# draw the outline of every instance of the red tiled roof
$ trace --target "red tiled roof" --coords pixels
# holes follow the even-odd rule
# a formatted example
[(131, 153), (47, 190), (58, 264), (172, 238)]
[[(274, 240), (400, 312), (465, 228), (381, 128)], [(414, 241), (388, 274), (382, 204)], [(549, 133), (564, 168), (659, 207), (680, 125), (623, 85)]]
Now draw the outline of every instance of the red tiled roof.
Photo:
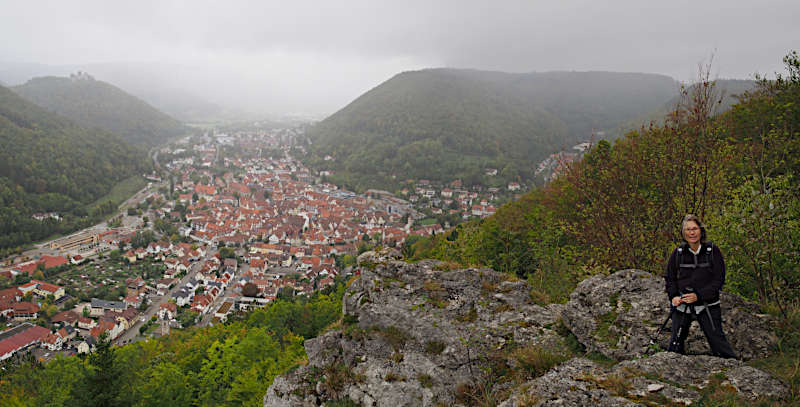
[(0, 355), (4, 355), (15, 351), (25, 347), (37, 341), (40, 341), (50, 333), (50, 330), (36, 325), (31, 325), (30, 328), (24, 330), (10, 337), (3, 339), (0, 343)]
[(170, 311), (174, 313), (177, 311), (177, 306), (175, 303), (167, 302), (165, 303), (160, 304), (160, 308), (169, 310)]
[(57, 285), (43, 282), (39, 282), (38, 289), (52, 293), (54, 293), (58, 291), (61, 287)]
[(79, 315), (75, 312), (71, 310), (68, 310), (55, 315), (51, 318), (51, 322), (56, 323), (61, 322), (65, 322), (73, 324), (78, 321)]
[(39, 307), (35, 304), (28, 302), (19, 302), (12, 305), (12, 307), (14, 314), (31, 314), (39, 312)]
[(104, 320), (101, 320), (96, 327), (91, 329), (90, 334), (92, 337), (99, 338), (102, 333), (112, 329), (117, 325), (113, 322)]

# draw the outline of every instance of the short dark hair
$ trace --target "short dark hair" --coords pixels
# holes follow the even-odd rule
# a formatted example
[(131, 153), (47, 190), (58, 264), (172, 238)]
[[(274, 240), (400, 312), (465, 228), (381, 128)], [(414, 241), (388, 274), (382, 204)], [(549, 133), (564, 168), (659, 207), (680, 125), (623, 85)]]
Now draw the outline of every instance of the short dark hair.
[(685, 238), (683, 238), (683, 231), (687, 222), (691, 221), (697, 224), (701, 231), (700, 242), (705, 244), (706, 240), (706, 231), (705, 226), (699, 218), (695, 215), (691, 214), (687, 214), (683, 219), (681, 223), (681, 237), (685, 242)]

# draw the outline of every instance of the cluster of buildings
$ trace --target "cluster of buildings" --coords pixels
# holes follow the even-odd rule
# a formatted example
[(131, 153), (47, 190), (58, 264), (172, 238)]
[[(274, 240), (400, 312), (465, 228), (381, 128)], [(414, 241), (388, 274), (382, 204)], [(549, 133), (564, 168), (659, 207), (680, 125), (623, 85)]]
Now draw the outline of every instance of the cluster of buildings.
[(120, 317), (125, 318), (125, 324), (131, 325), (136, 316), (136, 310), (132, 308), (126, 309), (119, 315), (115, 314), (95, 313), (95, 308), (91, 311), (97, 320), (79, 314), (73, 310), (63, 311), (52, 316), (49, 320), (49, 329), (32, 323), (44, 323), (41, 315), (43, 311), (35, 300), (51, 299), (55, 302), (66, 297), (63, 287), (36, 280), (0, 291), (0, 313), (11, 327), (0, 333), (0, 360), (6, 359), (18, 352), (38, 347), (54, 351), (70, 348), (75, 352), (88, 352), (102, 332), (109, 331), (113, 335), (115, 331), (124, 329), (125, 325), (120, 325)]
[[(463, 187), (460, 180), (453, 181), (446, 185), (437, 184), (425, 179), (416, 182), (412, 188), (405, 188), (400, 191), (402, 195), (407, 196), (410, 202), (429, 208), (432, 214), (437, 215), (445, 213), (458, 215), (463, 219), (468, 219), (474, 217), (487, 217), (493, 215), (497, 209), (494, 205), (503, 191), (498, 187), (479, 188), (480, 190), (471, 190)], [(508, 191), (520, 191), (521, 185), (516, 182), (510, 182), (508, 186)]]
[(49, 256), (45, 255), (37, 259), (23, 261), (4, 267), (0, 270), (0, 276), (7, 278), (12, 278), (17, 275), (22, 274), (33, 276), (37, 269), (41, 269), (45, 270), (69, 264), (70, 260), (64, 256)]
[[(265, 261), (291, 268), (301, 266), (301, 256), (327, 256), (355, 251), (358, 243), (367, 235), (371, 238), (377, 235), (383, 244), (401, 245), (409, 234), (430, 234), (434, 228), (411, 228), (412, 222), (403, 216), (411, 210), (411, 204), (395, 198), (359, 196), (326, 183), (313, 184), (314, 178), (302, 164), (285, 155), (277, 158), (265, 157), (242, 159), (224, 158), (226, 167), (243, 169), (243, 173), (236, 175), (232, 172), (219, 176), (212, 171), (196, 165), (185, 165), (186, 157), (167, 164), (181, 175), (175, 186), (180, 202), (187, 207), (185, 218), (189, 226), (180, 231), (199, 244), (222, 246), (241, 246), (259, 243), (287, 246), (293, 248), (265, 253)], [(202, 145), (195, 148), (198, 157), (191, 162), (209, 163), (216, 153), (212, 146)], [(244, 144), (242, 148), (258, 149), (273, 146), (267, 137), (262, 145)]]
[(64, 289), (60, 286), (36, 280), (34, 280), (22, 285), (0, 290), (0, 315), (7, 320), (14, 321), (27, 321), (37, 319), (41, 310), (38, 304), (33, 301), (35, 295), (41, 298), (50, 298), (55, 301), (62, 299), (65, 295)]

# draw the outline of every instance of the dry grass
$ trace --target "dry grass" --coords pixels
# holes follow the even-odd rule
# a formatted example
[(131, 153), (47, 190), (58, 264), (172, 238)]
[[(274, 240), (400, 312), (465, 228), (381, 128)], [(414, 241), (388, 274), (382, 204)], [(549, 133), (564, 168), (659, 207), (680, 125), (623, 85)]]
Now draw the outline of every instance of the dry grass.
[(546, 349), (533, 345), (520, 347), (511, 352), (509, 358), (515, 361), (520, 370), (515, 373), (525, 379), (533, 378), (541, 376), (554, 367), (567, 359), (567, 355), (552, 352)]
[(405, 377), (394, 372), (390, 371), (385, 375), (384, 380), (384, 381), (388, 382), (405, 381), (406, 379)]
[(445, 350), (446, 346), (447, 345), (442, 342), (438, 341), (428, 341), (425, 345), (425, 351), (429, 354), (436, 355), (440, 354)]
[(478, 313), (474, 306), (470, 308), (470, 309), (467, 313), (463, 314), (457, 316), (456, 319), (461, 322), (471, 322), (469, 323), (476, 321), (478, 317)]
[(396, 363), (400, 363), (404, 360), (404, 356), (402, 353), (398, 352), (393, 352), (393, 353), (390, 357), (391, 360)]

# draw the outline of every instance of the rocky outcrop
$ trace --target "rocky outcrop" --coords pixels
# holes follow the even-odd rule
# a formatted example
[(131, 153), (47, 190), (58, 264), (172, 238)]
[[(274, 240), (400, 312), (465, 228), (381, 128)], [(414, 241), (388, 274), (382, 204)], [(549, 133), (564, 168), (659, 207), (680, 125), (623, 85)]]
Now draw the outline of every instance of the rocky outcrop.
[[(655, 338), (659, 327), (669, 314), (669, 305), (664, 289), (664, 280), (649, 273), (637, 270), (623, 270), (608, 276), (595, 276), (580, 283), (570, 296), (570, 300), (563, 312), (564, 323), (589, 350), (599, 352), (617, 360), (635, 359), (650, 354), (659, 349), (651, 345), (651, 338), (664, 350), (668, 345), (670, 324)], [(747, 303), (737, 296), (722, 292), (721, 302), (725, 332), (732, 346), (740, 358), (746, 360), (765, 357), (778, 339), (772, 334), (771, 320), (768, 316), (759, 314), (757, 305)], [(687, 354), (711, 354), (700, 327), (695, 323), (687, 340)]]
[(518, 391), (499, 407), (541, 406), (621, 406), (660, 405), (668, 402), (688, 405), (699, 399), (702, 390), (712, 385), (746, 399), (781, 399), (789, 396), (789, 390), (779, 381), (762, 371), (746, 365), (741, 361), (705, 356), (688, 356), (667, 352), (662, 352), (646, 358), (622, 362), (609, 369), (601, 368), (598, 364), (583, 358), (572, 359), (553, 369), (544, 375), (520, 386)]
[(348, 289), (343, 300), (344, 328), (305, 342), (309, 363), (286, 377), (277, 379), (267, 393), (264, 405), (287, 406), (319, 405), (320, 401), (346, 397), (365, 406), (420, 406), (457, 405), (462, 397), (481, 381), (493, 362), (492, 355), (503, 352), (506, 347), (535, 346), (554, 348), (564, 347), (563, 340), (553, 329), (562, 306), (542, 307), (531, 302), (527, 283), (488, 269), (449, 270), (445, 263), (431, 261), (409, 264), (395, 260), (396, 252), (386, 251), (381, 253), (366, 253), (359, 257), (362, 274)]
[[(767, 374), (736, 361), (704, 356), (686, 356), (663, 352), (647, 357), (649, 340), (642, 339), (656, 330), (664, 311), (659, 308), (664, 294), (653, 295), (656, 280), (647, 273), (630, 270), (582, 283), (567, 305), (538, 306), (531, 301), (529, 286), (524, 281), (487, 269), (451, 270), (447, 264), (431, 260), (409, 265), (399, 260), (399, 254), (392, 250), (365, 253), (359, 257), (361, 276), (345, 291), (341, 326), (305, 343), (309, 363), (275, 379), (265, 395), (265, 406), (317, 406), (340, 399), (364, 406), (467, 406), (492, 401), (504, 406), (571, 405), (626, 406), (648, 401), (669, 400), (681, 403), (697, 400), (704, 385), (726, 386), (742, 397), (784, 397), (787, 388)], [(584, 358), (576, 348), (575, 336), (588, 348), (625, 361), (608, 367)], [(681, 374), (677, 366), (691, 366), (691, 373)], [(743, 308), (742, 314), (757, 320)], [(576, 334), (572, 337), (565, 325)]]

